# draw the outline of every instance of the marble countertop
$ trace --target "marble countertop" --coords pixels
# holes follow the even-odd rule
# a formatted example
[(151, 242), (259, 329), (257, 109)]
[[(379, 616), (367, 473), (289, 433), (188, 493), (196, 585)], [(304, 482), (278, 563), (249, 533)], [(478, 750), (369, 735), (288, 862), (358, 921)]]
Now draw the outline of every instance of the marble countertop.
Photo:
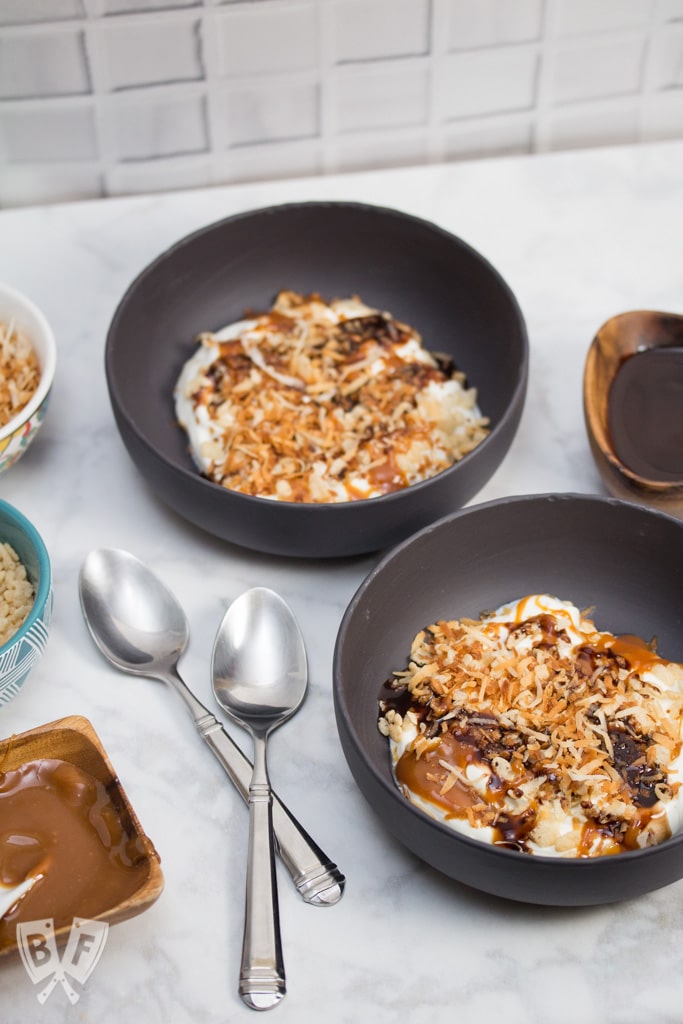
[(247, 817), (245, 807), (196, 733), (180, 702), (158, 683), (117, 674), (95, 649), (80, 614), (76, 579), (83, 557), (94, 547), (123, 547), (145, 560), (173, 590), (186, 609), (193, 637), (180, 669), (190, 687), (210, 707), (209, 658), (215, 631), (230, 601), (250, 585), (269, 585), (288, 599), (304, 631), (310, 662), (309, 694), (298, 716), (272, 737), (269, 764), (277, 790), (349, 880), (342, 903), (323, 911), (305, 905), (279, 868), (281, 916), (289, 992), (275, 1013), (279, 1022), (476, 1023), (499, 1019), (508, 1024), (679, 1023), (683, 1018), (683, 882), (626, 904), (575, 910), (516, 905), (464, 888), (421, 863), (384, 831), (354, 784), (337, 739), (331, 693), (332, 650), (343, 610), (379, 555), (338, 561), (295, 561), (256, 554), (220, 542), (179, 519), (153, 496), (129, 458), (115, 429), (105, 385), (103, 353), (107, 325), (125, 288), (148, 261), (187, 232), (241, 210), (293, 200), (348, 199), (393, 206), (432, 219), (472, 244), (500, 270), (519, 299), (530, 332), (531, 364), (528, 398), (518, 435), (504, 463), (476, 500), (520, 493), (556, 491), (603, 492), (584, 431), (581, 391), (584, 358), (595, 331), (613, 314), (644, 307), (681, 313), (683, 252), (683, 141), (654, 145), (485, 161), (13, 210), (0, 213), (0, 278), (30, 295), (51, 320), (59, 345), (58, 371), (48, 416), (32, 449), (0, 481), (0, 494), (34, 521), (49, 547), (54, 571), (55, 615), (47, 652), (16, 700), (0, 709), (0, 737), (68, 715), (84, 714), (95, 726), (145, 829), (160, 852), (166, 884), (160, 900), (145, 914), (112, 928), (101, 960), (72, 1007), (59, 985), (42, 1008), (21, 963), (0, 965), (3, 1022), (189, 1024), (247, 1020), (250, 1014), (236, 994), (241, 936)]

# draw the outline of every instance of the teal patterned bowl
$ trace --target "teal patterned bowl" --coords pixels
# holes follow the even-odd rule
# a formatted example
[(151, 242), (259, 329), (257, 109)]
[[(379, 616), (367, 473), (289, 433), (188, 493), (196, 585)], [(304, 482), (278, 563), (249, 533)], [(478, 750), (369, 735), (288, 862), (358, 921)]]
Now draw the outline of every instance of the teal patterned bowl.
[(35, 599), (28, 617), (19, 629), (0, 649), (0, 706), (10, 701), (19, 691), (32, 669), (41, 657), (46, 646), (52, 614), (53, 598), (50, 559), (43, 540), (31, 522), (20, 512), (7, 502), (0, 500), (0, 543), (9, 543), (16, 552), (24, 566), (35, 591)]
[(56, 343), (51, 327), (42, 312), (26, 296), (8, 285), (0, 283), (0, 324), (8, 325), (12, 323), (31, 340), (40, 368), (40, 381), (36, 391), (26, 406), (4, 426), (0, 426), (0, 474), (10, 468), (25, 452), (37, 434), (46, 413), (56, 368)]

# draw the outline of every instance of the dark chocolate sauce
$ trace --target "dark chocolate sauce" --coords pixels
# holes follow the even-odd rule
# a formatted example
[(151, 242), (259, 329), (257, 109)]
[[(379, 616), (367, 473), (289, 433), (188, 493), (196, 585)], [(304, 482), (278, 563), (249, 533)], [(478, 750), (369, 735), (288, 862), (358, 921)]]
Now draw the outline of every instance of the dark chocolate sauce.
[(541, 648), (555, 648), (559, 641), (569, 642), (570, 638), (566, 630), (559, 625), (553, 615), (544, 613), (524, 619), (519, 625), (511, 627), (510, 636), (524, 636), (539, 630), (542, 634), (540, 640), (534, 642), (534, 647)]
[(647, 756), (649, 743), (647, 738), (641, 737), (630, 730), (609, 726), (608, 730), (613, 748), (613, 760), (614, 766), (630, 788), (634, 803), (641, 807), (652, 807), (659, 799), (655, 788), (666, 784), (666, 775), (658, 764), (647, 764)]
[(389, 710), (393, 710), (402, 716), (412, 707), (412, 696), (407, 685), (403, 686), (392, 685), (394, 681), (390, 679), (384, 683), (379, 696), (380, 704), (383, 711)]
[(534, 809), (528, 808), (519, 815), (514, 815), (504, 812), (497, 816), (494, 831), (494, 840), (496, 844), (510, 849), (525, 850), (526, 840), (537, 824), (537, 816)]
[(626, 358), (618, 369), (610, 390), (608, 408), (608, 425), (615, 453), (624, 465), (639, 476), (655, 481), (670, 482), (683, 480), (683, 347), (661, 347), (638, 352)]

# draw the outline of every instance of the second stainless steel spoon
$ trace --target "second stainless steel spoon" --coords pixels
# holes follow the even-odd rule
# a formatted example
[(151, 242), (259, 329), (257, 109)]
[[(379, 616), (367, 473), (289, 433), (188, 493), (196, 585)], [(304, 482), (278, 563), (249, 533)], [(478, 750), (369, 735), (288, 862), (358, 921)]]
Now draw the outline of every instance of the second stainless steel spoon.
[(212, 655), (212, 677), (214, 694), (219, 704), (232, 719), (250, 732), (254, 747), (254, 768), (249, 788), (250, 819), (244, 933), (239, 988), (241, 998), (251, 1009), (262, 1010), (275, 1006), (285, 995), (286, 987), (280, 932), (272, 821), (272, 795), (267, 771), (266, 748), (269, 734), (295, 713), (303, 700), (307, 684), (307, 663), (303, 639), (291, 610), (280, 596), (268, 588), (256, 587), (242, 594), (228, 608), (217, 632)]
[[(79, 580), (80, 601), (86, 623), (97, 646), (114, 667), (131, 674), (158, 679), (170, 685), (180, 697), (192, 716), (198, 731), (230, 777), (243, 799), (247, 801), (252, 765), (214, 716), (193, 695), (180, 676), (177, 664), (188, 643), (189, 633), (186, 617), (175, 597), (149, 568), (129, 552), (115, 549), (96, 549), (88, 554), (81, 568)], [(277, 849), (304, 901), (316, 906), (332, 906), (341, 898), (345, 883), (344, 877), (335, 864), (329, 860), (282, 803), (273, 796), (273, 819)]]

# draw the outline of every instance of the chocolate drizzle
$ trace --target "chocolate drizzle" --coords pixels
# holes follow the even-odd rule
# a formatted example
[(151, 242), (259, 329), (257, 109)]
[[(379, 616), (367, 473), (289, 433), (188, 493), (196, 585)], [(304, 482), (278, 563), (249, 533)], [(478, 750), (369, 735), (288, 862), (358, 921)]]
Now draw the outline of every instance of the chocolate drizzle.
[(608, 424), (614, 450), (624, 465), (633, 472), (646, 479), (664, 482), (683, 481), (683, 347), (659, 347), (636, 353), (624, 359), (617, 372), (609, 392), (608, 413)]
[[(523, 617), (529, 598), (516, 603), (523, 613), (504, 622), (488, 617), (437, 622), (420, 631), (413, 641), (408, 668), (386, 682), (379, 696), (381, 731), (394, 740), (394, 774), (401, 789), (422, 806), (438, 808), (444, 820), (462, 819), (474, 829), (485, 829), (490, 843), (522, 851), (561, 853), (578, 857), (615, 853), (665, 839), (670, 832), (664, 806), (678, 791), (680, 783), (667, 775), (681, 751), (682, 699), (673, 681), (662, 702), (662, 678), (677, 667), (659, 656), (653, 646), (635, 636), (600, 632), (574, 608), (575, 621), (561, 608)], [(665, 674), (647, 682), (651, 671)], [(533, 600), (543, 608), (543, 595)]]

